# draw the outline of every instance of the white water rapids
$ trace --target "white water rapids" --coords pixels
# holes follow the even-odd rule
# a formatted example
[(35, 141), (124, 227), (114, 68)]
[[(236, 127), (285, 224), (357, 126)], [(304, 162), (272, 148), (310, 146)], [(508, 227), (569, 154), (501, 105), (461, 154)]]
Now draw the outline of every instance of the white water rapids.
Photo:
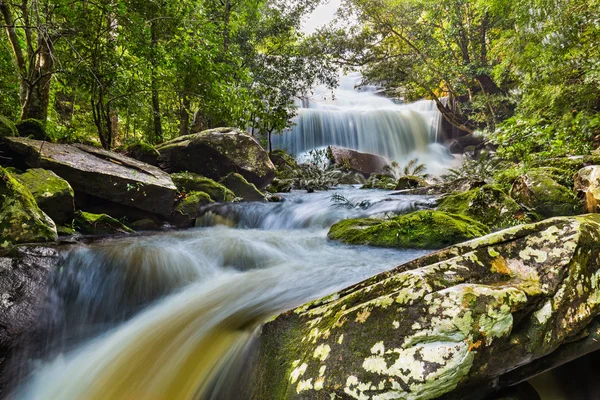
[(73, 250), (54, 279), (47, 328), (52, 346), (17, 391), (15, 397), (22, 399), (159, 399), (232, 398), (229, 391), (235, 390), (236, 380), (231, 378), (241, 367), (246, 349), (257, 327), (276, 314), (335, 291), (422, 255), (423, 251), (382, 249), (338, 244), (326, 240), (327, 227), (343, 218), (407, 211), (427, 204), (431, 199), (423, 197), (390, 196), (388, 192), (348, 188), (336, 190), (357, 206), (349, 207), (331, 201), (332, 192), (286, 194), (282, 203), (252, 203), (230, 205), (215, 211), (238, 220), (237, 227), (218, 226), (145, 236), (110, 240)]

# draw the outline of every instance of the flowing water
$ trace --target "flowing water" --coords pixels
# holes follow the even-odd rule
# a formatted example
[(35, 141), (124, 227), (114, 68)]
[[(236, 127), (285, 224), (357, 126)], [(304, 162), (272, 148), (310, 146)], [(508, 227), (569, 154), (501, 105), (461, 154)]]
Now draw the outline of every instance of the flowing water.
[(332, 92), (322, 87), (316, 89), (314, 96), (307, 100), (299, 110), (292, 130), (273, 136), (273, 146), (297, 155), (313, 149), (332, 145), (336, 145), (385, 156), (389, 159), (401, 162), (416, 155), (425, 158), (437, 159), (440, 148), (434, 144), (438, 141), (441, 122), (441, 116), (434, 102), (426, 100), (404, 105), (398, 104), (389, 99), (375, 95), (376, 87), (364, 86), (360, 90), (356, 89), (362, 78), (360, 74), (353, 74), (342, 78), (340, 86)]
[[(217, 207), (210, 213), (228, 218), (234, 226), (216, 226), (144, 236), (115, 239), (73, 249), (62, 267), (53, 277), (41, 329), (47, 339), (43, 357), (30, 363), (31, 372), (15, 392), (14, 397), (20, 399), (231, 399), (240, 384), (236, 377), (243, 365), (258, 326), (276, 314), (328, 294), (422, 255), (424, 251), (383, 249), (344, 245), (326, 240), (327, 229), (333, 223), (344, 218), (399, 213), (431, 205), (431, 197), (391, 196), (389, 192), (342, 188), (335, 191), (310, 194), (294, 192), (285, 195), (282, 203), (245, 203)], [(343, 194), (349, 201), (341, 205), (331, 200), (332, 193)]]

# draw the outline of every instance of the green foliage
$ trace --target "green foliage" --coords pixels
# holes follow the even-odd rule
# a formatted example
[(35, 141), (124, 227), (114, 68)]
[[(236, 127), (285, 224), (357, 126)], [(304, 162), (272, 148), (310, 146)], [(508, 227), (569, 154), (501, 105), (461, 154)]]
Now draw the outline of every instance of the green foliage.
[(19, 136), (18, 130), (17, 129), (15, 125), (11, 120), (4, 116), (0, 116), (0, 138), (5, 137), (15, 136)]
[(459, 167), (449, 169), (447, 174), (442, 177), (445, 181), (451, 181), (462, 178), (468, 178), (473, 180), (488, 181), (493, 176), (495, 172), (501, 169), (505, 164), (501, 159), (492, 156), (488, 153), (483, 153), (474, 159), (466, 158)]
[(45, 127), (41, 121), (34, 119), (26, 119), (16, 123), (16, 127), (21, 137), (27, 137), (38, 140), (49, 140), (50, 138), (46, 131)]
[(397, 161), (393, 161), (390, 166), (386, 168), (389, 173), (396, 179), (409, 176), (425, 179), (429, 178), (429, 174), (425, 172), (426, 170), (426, 165), (419, 162), (418, 157), (410, 160), (402, 167)]

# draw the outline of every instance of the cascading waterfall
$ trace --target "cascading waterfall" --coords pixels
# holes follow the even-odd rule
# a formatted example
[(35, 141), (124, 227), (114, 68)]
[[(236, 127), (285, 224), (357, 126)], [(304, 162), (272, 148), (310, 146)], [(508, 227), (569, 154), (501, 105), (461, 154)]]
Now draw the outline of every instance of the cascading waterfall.
[(426, 100), (404, 105), (397, 104), (389, 99), (376, 95), (374, 86), (365, 86), (359, 91), (354, 88), (361, 80), (360, 74), (354, 74), (342, 78), (340, 87), (331, 93), (321, 87), (317, 88), (312, 99), (304, 102), (303, 107), (299, 108), (295, 123), (291, 130), (273, 136), (273, 148), (283, 149), (298, 156), (307, 151), (331, 145), (336, 145), (385, 156), (391, 160), (402, 161), (411, 153), (424, 153), (428, 151), (428, 146), (437, 142), (441, 123), (441, 116), (434, 102)]
[[(340, 219), (406, 211), (426, 206), (433, 199), (429, 197), (391, 196), (389, 192), (368, 190), (358, 191), (347, 188), (335, 191), (345, 196), (353, 206), (332, 201), (332, 193), (288, 193), (281, 204), (256, 203), (235, 205), (218, 210), (221, 216), (237, 220), (237, 227), (218, 226), (144, 236), (109, 240), (71, 251), (63, 267), (55, 273), (41, 334), (51, 342), (44, 356), (34, 362), (29, 376), (14, 393), (13, 398), (42, 400), (49, 399), (72, 400), (87, 399), (241, 399), (239, 378), (257, 326), (276, 314), (337, 290), (427, 253), (423, 251), (385, 249), (348, 246), (326, 240), (327, 227)], [(69, 346), (64, 344), (65, 337), (71, 339)]]

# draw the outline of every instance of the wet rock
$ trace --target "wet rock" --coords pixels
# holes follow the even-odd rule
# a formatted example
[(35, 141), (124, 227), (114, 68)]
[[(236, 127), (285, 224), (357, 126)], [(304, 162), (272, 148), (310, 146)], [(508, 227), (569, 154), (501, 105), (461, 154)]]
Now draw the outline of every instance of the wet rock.
[[(530, 170), (525, 174), (519, 177), (513, 184), (510, 194), (513, 199), (522, 205), (536, 212), (545, 217), (577, 215), (583, 212), (583, 207), (582, 203), (575, 195), (572, 190), (562, 184), (569, 184), (570, 177), (566, 177), (558, 170), (552, 170), (539, 168)], [(561, 178), (565, 179), (562, 183), (558, 182)]]
[(553, 353), (567, 347), (581, 355), (597, 348), (598, 326), (592, 323), (600, 312), (600, 215), (554, 218), (534, 224), (516, 227), (464, 243), (421, 258), (346, 289), (283, 314), (263, 326), (254, 368), (254, 399), (270, 398), (287, 399), (393, 399), (480, 399), (506, 385), (516, 384), (540, 372)]
[(369, 153), (362, 152), (346, 148), (335, 146), (329, 146), (327, 151), (328, 157), (333, 165), (339, 168), (343, 168), (348, 171), (360, 173), (366, 177), (370, 176), (372, 174), (381, 174), (391, 167), (387, 159), (381, 156)]
[(403, 176), (399, 178), (396, 185), (395, 190), (400, 190), (420, 188), (429, 186), (429, 184), (422, 178), (418, 176), (408, 175), (407, 176)]
[(478, 237), (489, 233), (489, 229), (484, 225), (470, 218), (460, 215), (436, 211), (418, 211), (385, 220), (368, 218), (343, 220), (333, 225), (328, 234), (328, 239), (339, 240), (345, 243), (369, 245), (383, 247), (437, 249)]
[(30, 191), (41, 210), (45, 212), (56, 224), (60, 225), (72, 220), (75, 211), (74, 198), (74, 191), (67, 181), (63, 179), (50, 170), (36, 169), (28, 169), (25, 173), (18, 175), (14, 175), (16, 179), (26, 187)]
[(180, 215), (185, 218), (176, 225), (180, 225), (187, 221), (189, 225), (193, 225), (193, 221), (198, 217), (203, 214), (203, 207), (213, 202), (210, 196), (204, 192), (192, 191), (186, 195), (184, 199), (176, 206), (175, 213)]
[(23, 158), (25, 163), (32, 168), (42, 168), (50, 170), (70, 183), (75, 192), (79, 192), (163, 216), (167, 216), (171, 214), (177, 190), (168, 174), (155, 167), (116, 153), (84, 145), (67, 145), (44, 142), (23, 138), (4, 138), (4, 143), (14, 155)]
[(148, 218), (144, 218), (133, 222), (128, 225), (134, 230), (137, 231), (148, 231), (157, 230), (161, 228), (161, 224), (158, 222), (152, 219)]
[(575, 176), (575, 180), (574, 187), (577, 192), (581, 193), (584, 198), (586, 212), (595, 213), (599, 212), (600, 208), (599, 204), (600, 200), (600, 166), (588, 166), (579, 170)]
[(133, 233), (134, 231), (119, 221), (106, 214), (96, 214), (80, 211), (75, 214), (74, 225), (78, 231), (84, 234), (99, 235), (104, 235), (128, 233)]
[(0, 251), (15, 243), (40, 242), (53, 241), (57, 239), (57, 233), (55, 224), (38, 206), (32, 194), (10, 174), (0, 167)]
[(184, 172), (180, 173), (176, 173), (171, 175), (172, 180), (180, 191), (185, 193), (196, 192), (203, 192), (209, 195), (211, 199), (217, 202), (228, 202), (232, 201), (236, 198), (236, 194), (223, 185), (203, 176), (188, 172)]
[(199, 174), (215, 180), (220, 179), (231, 172), (237, 172), (260, 189), (264, 189), (275, 176), (275, 168), (267, 153), (253, 137), (237, 129), (231, 128), (217, 128), (189, 135), (183, 136), (165, 143), (157, 147), (160, 154), (160, 164), (166, 171), (171, 173), (187, 171)]
[(245, 201), (265, 201), (265, 195), (258, 190), (255, 185), (249, 182), (241, 175), (237, 173), (231, 173), (224, 177), (219, 182), (233, 192), (235, 196), (240, 197)]
[(444, 197), (438, 206), (438, 210), (451, 213), (464, 215), (474, 219), (482, 223), (493, 230), (497, 230), (525, 223), (533, 222), (533, 216), (500, 189), (492, 185), (486, 185), (465, 192)]

